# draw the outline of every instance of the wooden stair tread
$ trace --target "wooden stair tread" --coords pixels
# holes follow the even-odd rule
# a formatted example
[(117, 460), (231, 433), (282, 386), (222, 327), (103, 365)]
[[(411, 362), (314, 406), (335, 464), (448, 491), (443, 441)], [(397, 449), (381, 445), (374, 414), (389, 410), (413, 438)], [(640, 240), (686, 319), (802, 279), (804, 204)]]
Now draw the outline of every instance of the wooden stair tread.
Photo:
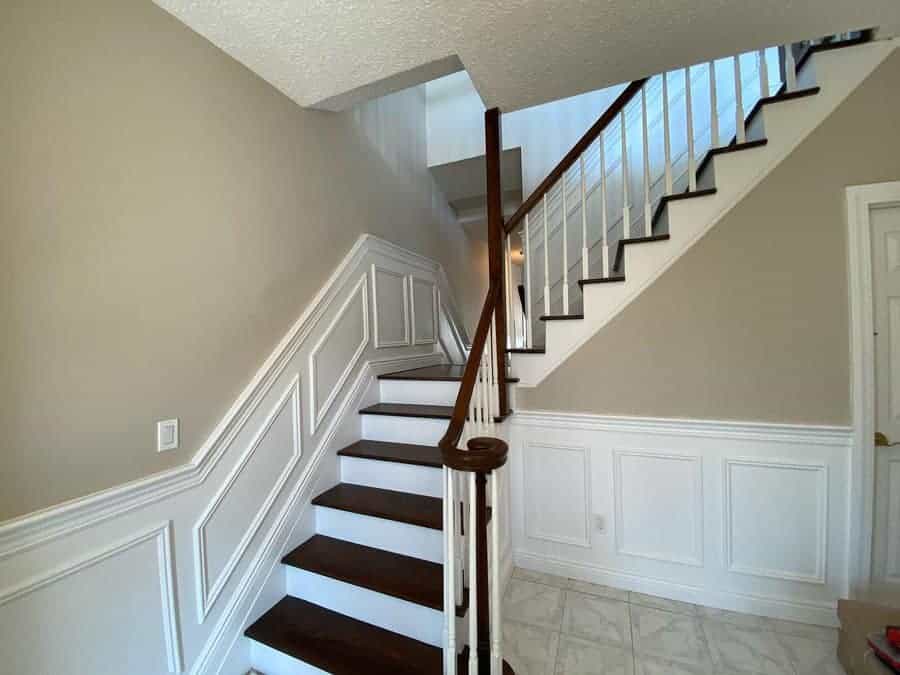
[(536, 348), (514, 348), (506, 349), (507, 353), (514, 354), (545, 354), (545, 348), (538, 347)]
[(607, 277), (602, 277), (582, 279), (578, 281), (579, 286), (583, 287), (585, 285), (609, 283), (624, 282), (625, 280), (625, 275), (615, 275)]
[[(677, 193), (663, 196), (658, 202), (651, 219), (651, 230), (655, 232), (658, 221), (668, 203), (683, 200), (713, 195), (717, 192), (717, 188), (713, 187), (693, 191), (687, 190)], [(640, 243), (640, 241), (650, 241), (655, 240), (651, 237), (641, 237), (620, 240), (620, 245), (617, 249), (615, 261), (613, 269), (619, 269), (617, 268), (622, 250), (621, 241), (628, 243)], [(698, 171), (695, 175), (700, 175)], [(661, 234), (653, 236), (663, 236)]]
[(440, 450), (435, 446), (430, 446), (400, 443), (377, 441), (363, 439), (340, 450), (337, 454), (343, 456), (438, 468), (442, 468), (442, 460)]
[(659, 234), (650, 236), (638, 237), (623, 239), (619, 240), (613, 268), (615, 271), (621, 271), (620, 267), (624, 259), (624, 250), (626, 245), (663, 241), (667, 240), (671, 237), (667, 234)]
[[(247, 637), (306, 663), (336, 675), (441, 675), (443, 671), (443, 654), (441, 649), (326, 609), (317, 605), (287, 595), (245, 631)], [(467, 673), (468, 647), (458, 657), (458, 673)], [(514, 675), (512, 668), (504, 661), (504, 675)]]
[[(313, 536), (282, 559), (284, 564), (364, 588), (439, 611), (443, 610), (443, 565), (432, 562), (317, 534)], [(461, 606), (456, 608), (457, 616), (464, 616), (467, 605), (467, 593)]]
[[(465, 365), (446, 364), (437, 365), (405, 370), (396, 372), (379, 375), (377, 379), (384, 380), (440, 381), (457, 382), (462, 381)], [(512, 383), (518, 382), (518, 378), (507, 378), (507, 382)]]
[(442, 499), (402, 492), (345, 483), (341, 483), (312, 499), (314, 505), (415, 525), (442, 531), (443, 523), (443, 514)]
[(453, 406), (413, 404), (391, 403), (379, 403), (360, 410), (360, 414), (412, 417), (432, 419), (443, 419), (448, 420), (452, 418)]
[(572, 320), (580, 320), (584, 319), (584, 314), (567, 314), (565, 315), (542, 315), (540, 318), (541, 321), (549, 321)]
[(715, 156), (719, 155), (728, 154), (763, 146), (768, 145), (768, 139), (766, 138), (746, 141), (741, 143), (737, 143), (734, 137), (731, 142), (727, 145), (715, 148), (707, 152), (699, 164), (695, 174), (698, 178)]
[(247, 637), (335, 675), (356, 675), (363, 673), (374, 675), (415, 675), (426, 673), (441, 674), (443, 665), (441, 650), (413, 639), (351, 618), (299, 599), (288, 596), (281, 600), (245, 631)]
[(818, 94), (821, 90), (820, 86), (815, 86), (788, 92), (784, 90), (784, 84), (775, 95), (759, 99), (745, 119), (745, 125), (749, 126), (752, 121), (764, 106), (785, 101), (801, 98)]

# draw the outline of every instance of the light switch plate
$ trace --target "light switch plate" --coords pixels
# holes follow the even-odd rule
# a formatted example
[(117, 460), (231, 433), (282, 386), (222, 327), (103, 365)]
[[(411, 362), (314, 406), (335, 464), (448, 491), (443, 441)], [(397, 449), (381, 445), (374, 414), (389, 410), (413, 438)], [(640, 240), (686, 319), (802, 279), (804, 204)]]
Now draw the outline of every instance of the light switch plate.
[(179, 446), (179, 423), (178, 419), (171, 419), (157, 422), (157, 451), (160, 452), (177, 449)]

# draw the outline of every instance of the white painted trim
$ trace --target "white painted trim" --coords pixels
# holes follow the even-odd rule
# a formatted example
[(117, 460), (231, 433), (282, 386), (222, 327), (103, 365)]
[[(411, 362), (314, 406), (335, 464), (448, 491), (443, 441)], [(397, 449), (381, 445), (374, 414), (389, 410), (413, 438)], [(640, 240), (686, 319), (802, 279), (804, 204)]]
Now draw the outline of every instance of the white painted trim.
[[(613, 465), (615, 536), (616, 550), (618, 554), (671, 563), (700, 567), (704, 567), (704, 510), (702, 457), (698, 455), (680, 454), (641, 450), (612, 450)], [(680, 461), (693, 464), (694, 493), (693, 498), (694, 540), (693, 555), (689, 557), (675, 557), (663, 554), (629, 550), (625, 548), (622, 538), (624, 531), (624, 524), (622, 519), (624, 514), (622, 469), (621, 458), (627, 456)]]
[(848, 539), (850, 545), (849, 597), (855, 597), (870, 586), (871, 581), (874, 517), (875, 477), (875, 452), (873, 439), (875, 430), (875, 361), (870, 209), (900, 203), (900, 181), (847, 187), (846, 192), (848, 235), (848, 284), (850, 311), (850, 328), (851, 391), (853, 423), (853, 441), (851, 461), (851, 490)]
[(271, 353), (192, 459), (186, 464), (128, 483), (13, 519), (0, 524), (0, 561), (133, 510), (150, 505), (203, 483), (233, 440), (242, 429), (317, 323), (326, 313), (342, 287), (345, 276), (368, 253), (376, 253), (447, 279), (440, 265), (425, 257), (368, 234), (363, 234), (358, 239), (292, 327)]
[[(787, 581), (794, 581), (820, 585), (825, 585), (827, 580), (828, 500), (829, 475), (828, 467), (825, 463), (766, 460), (751, 458), (726, 458), (723, 463), (723, 540), (725, 567), (730, 572), (759, 577), (765, 577)], [(786, 469), (816, 472), (820, 474), (820, 496), (817, 529), (817, 548), (816, 571), (811, 575), (796, 574), (783, 570), (757, 568), (737, 565), (733, 558), (733, 521), (731, 471), (732, 466), (753, 466), (776, 469)]]
[[(591, 457), (590, 448), (584, 445), (564, 444), (536, 441), (524, 441), (524, 448), (551, 449), (582, 453), (584, 465), (585, 517), (585, 531), (586, 535), (584, 539), (579, 539), (556, 536), (539, 532), (529, 528), (528, 508), (523, 511), (524, 531), (527, 537), (534, 539), (576, 546), (589, 549), (592, 547), (591, 538), (592, 499), (591, 494)], [(529, 484), (529, 475), (528, 462), (523, 459), (524, 485), (526, 489)]]
[[(367, 275), (363, 274), (341, 306), (311, 351), (309, 357), (310, 389), (310, 415), (312, 422), (312, 433), (314, 434), (327, 414), (336, 397), (346, 382), (369, 343), (369, 321)], [(318, 379), (316, 359), (319, 353), (350, 306), (357, 299), (357, 295), (361, 295), (362, 320), (362, 334), (360, 342), (345, 368), (320, 407), (318, 404), (317, 387)]]
[[(438, 313), (439, 301), (437, 285), (430, 280), (421, 278), (411, 274), (408, 274), (410, 313), (412, 328), (412, 340), (414, 345), (431, 345), (436, 343), (438, 339)], [(415, 290), (415, 284), (417, 283), (431, 287), (432, 297), (432, 339), (422, 339), (416, 335)]]
[(569, 413), (550, 411), (517, 411), (509, 421), (514, 426), (544, 428), (563, 428), (592, 431), (603, 431), (638, 434), (694, 436), (695, 437), (761, 441), (769, 443), (802, 444), (821, 446), (851, 447), (852, 435), (850, 427), (838, 426), (810, 425), (667, 418), (611, 416), (582, 413)]
[[(237, 463), (209, 504), (193, 529), (195, 578), (197, 586), (197, 611), (198, 621), (202, 625), (268, 514), (302, 456), (301, 425), (301, 380), (298, 374), (279, 399)], [(206, 526), (252, 458), (275, 421), (289, 403), (292, 417), (292, 453), (290, 458), (217, 578), (210, 584), (208, 573), (206, 535)]]
[(67, 563), (43, 575), (32, 578), (14, 587), (0, 590), (0, 607), (21, 598), (123, 553), (141, 544), (154, 540), (157, 546), (159, 581), (162, 606), (162, 623), (167, 655), (169, 673), (182, 673), (181, 640), (174, 584), (175, 575), (172, 551), (172, 524), (170, 520), (137, 533), (126, 539), (99, 550), (85, 557)]
[(522, 568), (591, 582), (640, 593), (648, 594), (716, 608), (784, 619), (819, 625), (839, 627), (835, 602), (823, 602), (792, 600), (761, 594), (740, 593), (700, 587), (608, 568), (593, 563), (572, 561), (520, 550), (514, 552), (515, 565)]
[[(410, 307), (409, 290), (407, 286), (405, 274), (373, 263), (371, 269), (373, 296), (373, 320), (374, 342), (376, 349), (395, 347), (401, 347), (410, 345)], [(377, 285), (377, 279), (378, 273), (399, 278), (403, 293), (402, 304), (404, 331), (404, 335), (401, 340), (389, 341), (382, 340), (379, 331), (379, 303)]]

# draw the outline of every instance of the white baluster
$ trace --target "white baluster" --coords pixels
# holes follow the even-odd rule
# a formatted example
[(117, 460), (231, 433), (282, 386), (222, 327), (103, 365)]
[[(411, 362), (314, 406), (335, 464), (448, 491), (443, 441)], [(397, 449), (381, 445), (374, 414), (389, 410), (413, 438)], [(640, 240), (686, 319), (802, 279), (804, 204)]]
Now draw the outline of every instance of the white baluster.
[(740, 56), (733, 56), (734, 69), (735, 91), (735, 106), (736, 142), (741, 143), (746, 142), (746, 136), (744, 120), (743, 97), (743, 85), (741, 71)]
[(606, 278), (609, 274), (608, 237), (607, 191), (607, 180), (605, 156), (605, 139), (602, 131), (599, 138), (600, 161), (600, 199), (601, 221), (601, 277)]
[(444, 671), (446, 675), (455, 675), (457, 658), (456, 637), (456, 588), (457, 582), (455, 566), (456, 560), (455, 532), (456, 533), (454, 478), (450, 469), (446, 465), (443, 469), (445, 498), (444, 503), (444, 525), (445, 541), (444, 560), (447, 561), (444, 567), (445, 576), (444, 583), (444, 598), (443, 605), (444, 611), (445, 647), (444, 651), (445, 661), (445, 667)]
[(758, 52), (759, 65), (760, 91), (760, 97), (764, 98), (769, 96), (769, 86), (768, 69), (765, 49), (760, 49)]
[(544, 314), (550, 315), (550, 302), (549, 249), (548, 216), (547, 192), (543, 197), (543, 224), (544, 246)]
[(622, 180), (623, 214), (623, 238), (630, 238), (630, 211), (628, 181), (628, 165), (626, 132), (626, 119), (624, 108), (620, 115), (621, 133), (621, 158)]
[(784, 45), (784, 58), (785, 80), (786, 91), (789, 92), (797, 90), (796, 64), (793, 51), (793, 48), (791, 44)]
[(580, 166), (581, 210), (582, 232), (582, 278), (585, 279), (589, 278), (589, 267), (587, 229), (586, 194), (586, 187), (585, 164), (584, 154), (579, 158)]
[(477, 604), (478, 592), (476, 542), (477, 523), (475, 498), (476, 492), (476, 478), (474, 472), (468, 472), (469, 492), (469, 524), (467, 530), (469, 541), (469, 568), (471, 572), (469, 576), (470, 587), (469, 592), (469, 605), (468, 609), (469, 621), (469, 675), (478, 675), (477, 632), (478, 619)]
[(666, 195), (673, 194), (673, 183), (670, 122), (668, 87), (668, 73), (663, 73), (662, 79), (663, 119), (664, 142)]
[(650, 168), (649, 145), (648, 117), (646, 93), (647, 85), (645, 84), (641, 89), (642, 123), (643, 147), (643, 171), (644, 205), (644, 228), (646, 236), (652, 236), (652, 223), (650, 199)]
[(531, 244), (529, 214), (526, 214), (525, 218), (524, 237), (524, 255), (525, 291), (525, 310), (526, 316), (524, 317), (525, 331), (525, 346), (529, 349), (533, 348), (533, 329), (532, 325), (533, 313), (531, 278), (531, 266), (532, 262), (531, 251)]
[[(465, 536), (463, 530), (463, 520), (461, 510), (459, 519), (455, 516), (458, 512), (454, 510), (453, 515), (455, 526), (456, 544), (455, 548), (456, 570), (455, 604), (461, 606), (463, 602), (464, 590), (467, 584), (466, 545)], [(465, 499), (464, 480), (460, 473), (456, 471), (451, 471), (451, 478), (455, 497), (454, 506), (458, 503), (462, 504)]]
[(709, 62), (709, 76), (710, 98), (710, 119), (711, 139), (710, 150), (719, 146), (719, 123), (718, 116), (717, 93), (716, 71), (715, 60)]
[(693, 123), (692, 100), (690, 65), (684, 69), (685, 79), (685, 94), (686, 116), (688, 167), (689, 191), (695, 191), (697, 187), (694, 148), (694, 128)]
[(567, 222), (568, 209), (567, 204), (567, 190), (566, 171), (564, 171), (562, 177), (562, 210), (563, 214), (562, 223), (562, 292), (563, 314), (568, 316), (569, 310), (568, 263), (568, 253)]
[(491, 675), (502, 675), (503, 668), (502, 647), (502, 633), (500, 559), (500, 520), (502, 505), (500, 491), (500, 468), (493, 471), (490, 478), (491, 482), (491, 503), (493, 508), (491, 523), (491, 580), (490, 584), (491, 640), (492, 652)]

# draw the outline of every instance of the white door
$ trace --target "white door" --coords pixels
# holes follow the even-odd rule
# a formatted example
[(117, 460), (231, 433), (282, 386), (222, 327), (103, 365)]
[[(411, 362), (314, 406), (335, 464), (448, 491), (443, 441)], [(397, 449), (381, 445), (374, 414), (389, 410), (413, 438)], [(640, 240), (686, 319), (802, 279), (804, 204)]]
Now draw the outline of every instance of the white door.
[(882, 434), (888, 443), (899, 445), (885, 446), (876, 443), (875, 472), (875, 525), (873, 535), (873, 581), (879, 585), (900, 585), (900, 205), (891, 205), (871, 210), (873, 292), (875, 335), (876, 432)]

